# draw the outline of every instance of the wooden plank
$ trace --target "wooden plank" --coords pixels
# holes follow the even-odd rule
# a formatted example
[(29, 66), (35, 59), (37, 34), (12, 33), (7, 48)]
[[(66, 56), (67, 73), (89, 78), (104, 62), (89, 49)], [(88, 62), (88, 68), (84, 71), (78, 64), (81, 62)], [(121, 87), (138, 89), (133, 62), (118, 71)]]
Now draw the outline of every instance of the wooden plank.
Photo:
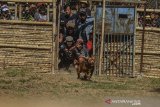
[(0, 23), (11, 24), (23, 24), (36, 25), (52, 25), (52, 22), (41, 22), (31, 21), (27, 21), (13, 20), (0, 20)]
[[(160, 9), (146, 9), (146, 12), (154, 12), (159, 13), (160, 11)], [(144, 12), (144, 9), (138, 8), (137, 7), (137, 11), (140, 12)]]
[(19, 5), (15, 4), (15, 19), (18, 19), (17, 14), (18, 6)]
[(50, 5), (48, 3), (47, 8), (47, 20), (49, 23), (50, 17)]
[(27, 45), (29, 46), (25, 45), (21, 45), (9, 44), (0, 44), (0, 47), (4, 48), (2, 47), (7, 48), (14, 48), (27, 49), (32, 49), (45, 50), (50, 50), (52, 49), (48, 47), (44, 47), (40, 46), (42, 47), (38, 46), (31, 46)]
[[(106, 2), (117, 2), (117, 3), (122, 3), (123, 2), (123, 3), (136, 3), (137, 4), (137, 3), (146, 3), (145, 1), (139, 1), (139, 0), (105, 0)], [(102, 2), (102, 0), (92, 0), (92, 2)], [(85, 1), (91, 1), (91, 0), (85, 0)], [(81, 0), (82, 1), (82, 0)], [(84, 0), (83, 1), (84, 1)]]
[(56, 0), (4, 0), (2, 1), (9, 2), (38, 2), (49, 3), (56, 2)]
[[(152, 27), (146, 27), (145, 30), (148, 31), (153, 31), (160, 32), (160, 28)], [(136, 30), (143, 30), (143, 28), (141, 27), (136, 27)]]
[(24, 25), (25, 26), (15, 25), (13, 26), (9, 24), (10, 25), (7, 24), (6, 26), (1, 24), (0, 28), (3, 30), (6, 30), (8, 33), (8, 30), (15, 29), (16, 30), (20, 30), (24, 32), (30, 32), (30, 30), (33, 30), (37, 32), (42, 32), (43, 30), (46, 31), (52, 31), (52, 30), (51, 26), (37, 26), (33, 25), (35, 26), (28, 25), (30, 26)]
[(23, 19), (22, 18), (22, 4), (20, 2), (19, 7), (19, 20)]
[[(11, 2), (42, 2), (49, 3), (56, 2), (56, 0), (4, 0), (2, 1)], [(106, 0), (104, 1), (111, 2), (116, 2), (120, 3), (118, 2), (129, 3), (145, 3), (145, 1), (133, 0), (132, 1), (126, 0)], [(93, 0), (91, 1), (93, 2), (102, 2), (102, 0)], [(90, 1), (92, 0), (86, 0), (84, 1)]]
[[(159, 56), (160, 54), (160, 52), (155, 52), (149, 51), (151, 52), (148, 51), (147, 53), (147, 51), (142, 54), (147, 55), (152, 55)], [(141, 55), (141, 52), (137, 52), (134, 54), (138, 55)]]

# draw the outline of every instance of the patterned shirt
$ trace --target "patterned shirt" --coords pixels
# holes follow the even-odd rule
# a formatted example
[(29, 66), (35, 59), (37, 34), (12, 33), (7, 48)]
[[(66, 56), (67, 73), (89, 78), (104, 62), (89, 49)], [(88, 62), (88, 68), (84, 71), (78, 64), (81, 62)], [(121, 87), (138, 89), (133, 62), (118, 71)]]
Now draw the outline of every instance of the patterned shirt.
[(89, 16), (87, 16), (85, 23), (80, 23), (82, 22), (78, 20), (77, 23), (77, 32), (76, 30), (77, 40), (79, 37), (80, 39), (81, 37), (86, 44), (89, 39), (90, 33), (94, 32), (93, 31), (93, 28), (94, 18)]

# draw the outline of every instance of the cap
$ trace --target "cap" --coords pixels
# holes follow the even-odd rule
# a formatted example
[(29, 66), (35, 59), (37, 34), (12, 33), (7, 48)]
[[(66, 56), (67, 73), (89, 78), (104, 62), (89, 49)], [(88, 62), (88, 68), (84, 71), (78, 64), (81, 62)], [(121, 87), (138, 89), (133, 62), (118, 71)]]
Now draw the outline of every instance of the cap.
[(80, 44), (83, 43), (83, 39), (81, 39), (79, 38), (76, 43)]
[(83, 3), (88, 4), (88, 2), (84, 0), (81, 0), (80, 3)]
[(73, 37), (71, 36), (67, 36), (66, 38), (66, 42), (72, 42), (73, 41)]
[(72, 28), (76, 27), (75, 26), (75, 23), (72, 21), (68, 21), (68, 23), (66, 25), (67, 28), (71, 27)]
[(144, 17), (147, 19), (151, 19), (150, 15), (148, 15)]
[(10, 10), (9, 9), (7, 5), (3, 5), (1, 8), (3, 12)]

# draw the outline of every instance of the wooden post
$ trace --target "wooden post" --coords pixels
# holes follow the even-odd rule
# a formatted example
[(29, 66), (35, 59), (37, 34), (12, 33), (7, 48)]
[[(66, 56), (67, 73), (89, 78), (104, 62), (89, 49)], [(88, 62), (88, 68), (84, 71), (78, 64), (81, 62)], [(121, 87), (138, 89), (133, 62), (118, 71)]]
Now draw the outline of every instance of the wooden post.
[(22, 4), (20, 2), (19, 7), (19, 20), (22, 20)]
[(51, 5), (53, 5), (52, 10), (53, 8), (53, 16), (52, 29), (52, 73), (55, 74), (55, 39), (56, 29), (55, 31), (56, 27), (56, 5), (55, 0), (52, 0), (53, 4)]
[[(96, 49), (96, 19), (94, 17), (94, 25), (93, 29), (94, 27), (93, 32), (93, 56), (95, 56), (96, 60), (98, 59), (96, 55), (96, 51), (95, 53)], [(94, 65), (94, 71), (97, 76), (97, 63), (98, 65), (97, 61)], [(94, 6), (94, 14), (92, 15), (96, 16), (96, 6)]]
[[(93, 29), (94, 27), (93, 32), (93, 54), (95, 57), (96, 53), (95, 55), (95, 50), (96, 46), (95, 48), (96, 42), (95, 38), (96, 40), (96, 19), (94, 18), (94, 25)], [(96, 15), (96, 6), (94, 6), (94, 16)]]
[(57, 57), (56, 55), (56, 68), (58, 71), (58, 65), (59, 59), (58, 55), (59, 57), (59, 40), (60, 32), (59, 34), (60, 30), (59, 32), (60, 28), (60, 20), (61, 6), (62, 3), (61, 0), (58, 6), (58, 17), (57, 30), (57, 39), (56, 40), (57, 44), (56, 51), (57, 49), (56, 53)]
[(90, 6), (91, 7), (89, 7), (92, 12), (92, 0), (89, 1)]
[(104, 29), (105, 15), (105, 0), (103, 0), (103, 7), (102, 20), (102, 27), (101, 40), (100, 54), (100, 58), (98, 59), (100, 59), (99, 64), (99, 76), (101, 76), (102, 64), (103, 59), (103, 55), (104, 41)]
[(134, 45), (133, 50), (133, 60), (132, 64), (133, 62), (132, 73), (132, 77), (136, 76), (135, 75), (134, 72), (135, 74), (135, 55), (136, 57), (135, 53), (136, 41), (136, 28), (138, 24), (137, 21), (138, 23), (137, 18), (138, 20), (137, 13), (137, 4), (135, 7), (135, 13), (134, 11), (135, 19), (134, 32), (134, 40), (133, 44), (134, 42), (133, 47)]
[(17, 20), (17, 14), (18, 8), (17, 10), (18, 7), (16, 2), (15, 7), (15, 20)]
[(50, 14), (49, 15), (50, 11), (50, 3), (48, 3), (47, 6), (47, 20), (49, 23), (49, 20), (50, 16), (49, 18)]
[(146, 6), (147, 6), (145, 2), (144, 8), (144, 12), (143, 17), (144, 17), (143, 22), (143, 27), (142, 38), (141, 51), (141, 55), (140, 68), (140, 73), (144, 72), (143, 71), (143, 67), (144, 63), (143, 65), (144, 61), (143, 63), (144, 57), (144, 50), (145, 44), (144, 46), (145, 40), (145, 29), (146, 25), (145, 27), (146, 21), (146, 17), (145, 19), (146, 13)]

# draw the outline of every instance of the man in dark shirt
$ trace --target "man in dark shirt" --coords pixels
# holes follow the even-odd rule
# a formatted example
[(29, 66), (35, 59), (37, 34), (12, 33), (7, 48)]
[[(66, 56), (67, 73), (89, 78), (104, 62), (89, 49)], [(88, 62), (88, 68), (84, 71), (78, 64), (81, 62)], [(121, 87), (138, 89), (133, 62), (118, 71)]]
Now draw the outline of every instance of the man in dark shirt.
[(69, 5), (65, 5), (67, 6), (64, 6), (64, 13), (61, 14), (60, 19), (60, 38), (64, 38), (66, 35), (66, 25), (70, 20), (72, 23), (76, 23), (77, 17), (77, 15), (73, 14), (70, 6)]

